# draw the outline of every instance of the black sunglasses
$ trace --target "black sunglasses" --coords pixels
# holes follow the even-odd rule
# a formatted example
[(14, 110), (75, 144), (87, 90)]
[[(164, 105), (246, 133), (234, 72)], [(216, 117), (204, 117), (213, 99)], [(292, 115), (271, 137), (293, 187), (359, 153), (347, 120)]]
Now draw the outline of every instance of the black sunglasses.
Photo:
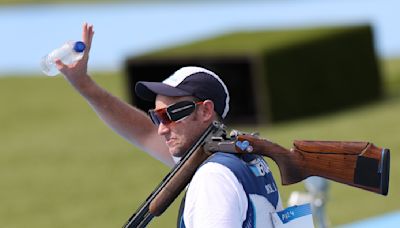
[(152, 109), (148, 111), (148, 113), (153, 123), (157, 126), (159, 126), (161, 122), (165, 125), (170, 124), (170, 123), (179, 121), (193, 113), (195, 109), (196, 106), (204, 102), (202, 101), (197, 102), (193, 101), (182, 101), (174, 104), (169, 105), (168, 107), (157, 109)]

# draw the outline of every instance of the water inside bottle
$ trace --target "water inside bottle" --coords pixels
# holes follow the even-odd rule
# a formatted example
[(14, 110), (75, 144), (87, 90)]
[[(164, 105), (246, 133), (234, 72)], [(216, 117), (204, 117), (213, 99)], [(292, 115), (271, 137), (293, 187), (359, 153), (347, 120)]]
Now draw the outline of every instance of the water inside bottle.
[(42, 72), (46, 74), (48, 76), (56, 76), (59, 72), (55, 64), (48, 56), (44, 56), (43, 58), (42, 56), (40, 67), (41, 65)]

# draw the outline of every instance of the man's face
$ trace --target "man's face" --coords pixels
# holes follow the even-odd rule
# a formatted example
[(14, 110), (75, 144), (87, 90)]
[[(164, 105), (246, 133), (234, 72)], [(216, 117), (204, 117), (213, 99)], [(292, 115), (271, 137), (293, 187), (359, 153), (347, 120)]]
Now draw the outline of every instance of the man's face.
[[(193, 113), (181, 120), (167, 124), (160, 123), (158, 127), (158, 134), (164, 137), (166, 144), (169, 149), (170, 154), (174, 156), (179, 157), (183, 156), (187, 150), (200, 136), (205, 130), (208, 126), (210, 122), (204, 121), (204, 119), (198, 111), (201, 105), (200, 103)], [(182, 101), (189, 101), (193, 100), (193, 97), (170, 97), (158, 95), (155, 102), (155, 109), (165, 108), (170, 105)]]

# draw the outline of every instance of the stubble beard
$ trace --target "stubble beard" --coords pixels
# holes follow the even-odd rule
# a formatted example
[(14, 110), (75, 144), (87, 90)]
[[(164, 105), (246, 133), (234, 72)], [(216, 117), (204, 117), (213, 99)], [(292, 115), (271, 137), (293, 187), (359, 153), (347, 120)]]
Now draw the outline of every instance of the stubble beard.
[(183, 157), (188, 151), (191, 147), (193, 143), (194, 143), (196, 139), (195, 138), (191, 138), (191, 140), (185, 141), (180, 141), (173, 144), (169, 149), (170, 154), (174, 156), (175, 157)]
[(169, 150), (170, 154), (174, 156), (175, 157), (183, 157), (185, 153), (186, 153), (188, 148), (183, 148), (183, 146), (178, 144), (175, 144), (173, 147), (169, 148)]

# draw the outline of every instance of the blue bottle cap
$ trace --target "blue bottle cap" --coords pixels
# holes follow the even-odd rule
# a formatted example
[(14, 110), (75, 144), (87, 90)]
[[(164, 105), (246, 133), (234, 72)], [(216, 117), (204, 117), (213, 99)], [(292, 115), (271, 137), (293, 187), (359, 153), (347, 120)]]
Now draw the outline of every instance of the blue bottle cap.
[(84, 51), (86, 47), (87, 46), (83, 43), (85, 42), (80, 41), (76, 41), (78, 42), (75, 42), (73, 49), (77, 52), (79, 52), (79, 53)]

